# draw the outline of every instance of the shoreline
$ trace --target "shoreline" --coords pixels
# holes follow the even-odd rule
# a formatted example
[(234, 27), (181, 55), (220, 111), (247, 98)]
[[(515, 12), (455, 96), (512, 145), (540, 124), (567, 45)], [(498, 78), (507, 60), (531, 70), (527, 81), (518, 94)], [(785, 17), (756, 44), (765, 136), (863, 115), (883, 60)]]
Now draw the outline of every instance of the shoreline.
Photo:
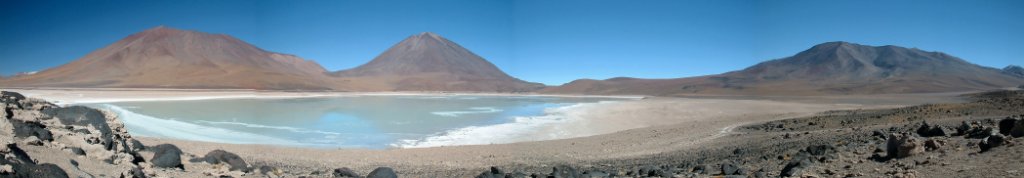
[[(492, 145), (571, 139), (609, 134), (628, 130), (675, 124), (688, 120), (702, 120), (718, 117), (735, 117), (749, 114), (750, 110), (760, 114), (781, 112), (763, 112), (762, 110), (776, 109), (805, 115), (823, 111), (837, 109), (898, 107), (900, 104), (870, 106), (859, 102), (820, 104), (800, 102), (808, 97), (795, 97), (801, 100), (787, 100), (756, 98), (695, 98), (587, 95), (552, 95), (517, 93), (457, 93), (435, 92), (304, 92), (241, 90), (167, 89), (94, 89), (80, 90), (72, 88), (57, 89), (7, 90), (22, 93), (28, 97), (44, 99), (59, 105), (67, 105), (143, 101), (177, 101), (235, 99), (275, 99), (349, 97), (366, 96), (524, 96), (604, 98), (627, 99), (618, 101), (604, 101), (596, 103), (577, 103), (572, 105), (546, 108), (543, 115), (517, 117), (517, 119), (529, 119), (551, 117), (560, 117), (535, 125), (514, 121), (500, 124), (454, 128), (416, 140), (398, 140), (384, 150), (400, 149)], [(298, 146), (299, 144), (264, 144), (242, 143), (244, 145), (255, 145), (278, 146), (288, 148), (332, 148), (315, 146)], [(496, 127), (500, 130), (520, 132), (509, 132), (488, 138), (482, 130)], [(179, 138), (148, 137), (149, 138), (204, 142), (214, 144), (240, 144), (238, 143), (214, 142)], [(646, 109), (655, 112), (665, 112), (669, 110), (677, 114), (664, 114), (655, 116), (635, 111)], [(334, 147), (338, 149), (376, 149), (352, 147)], [(686, 115), (682, 119), (672, 115)], [(633, 112), (622, 112), (624, 107)], [(817, 108), (804, 111), (798, 111), (807, 108)], [(521, 132), (529, 127), (530, 132)], [(735, 109), (735, 108), (754, 107), (756, 108)], [(670, 108), (667, 104), (677, 104)], [(740, 102), (747, 105), (734, 105)], [(693, 111), (677, 111), (690, 109)], [(547, 110), (559, 110), (553, 112)]]
[(69, 88), (26, 89), (10, 88), (0, 88), (2, 90), (22, 93), (26, 96), (43, 99), (59, 105), (144, 101), (180, 101), (226, 99), (277, 99), (300, 98), (335, 97), (374, 96), (528, 96), (551, 97), (584, 98), (642, 99), (648, 96), (632, 95), (570, 95), (526, 93), (496, 93), (422, 92), (343, 92), (275, 91), (252, 90), (190, 89), (112, 89), (87, 88), (85, 89)]
[[(491, 166), (528, 165), (546, 166), (568, 164), (579, 166), (588, 166), (608, 160), (627, 160), (683, 150), (707, 148), (737, 135), (736, 129), (746, 125), (790, 118), (819, 115), (825, 111), (888, 108), (904, 106), (904, 103), (885, 103), (890, 100), (875, 101), (871, 99), (851, 103), (839, 102), (825, 98), (815, 102), (799, 102), (787, 100), (679, 98), (673, 97), (647, 97), (643, 99), (620, 101), (579, 113), (584, 122), (573, 122), (556, 127), (546, 128), (551, 130), (584, 129), (585, 136), (561, 139), (494, 144), (448, 146), (419, 148), (399, 148), (378, 150), (358, 148), (318, 148), (255, 144), (233, 144), (146, 137), (137, 137), (144, 145), (154, 145), (167, 143), (177, 145), (186, 155), (199, 156), (216, 149), (227, 150), (240, 156), (254, 165), (267, 165), (275, 167), (285, 167), (297, 174), (347, 167), (357, 170), (370, 170), (376, 167), (387, 166), (403, 171), (398, 174), (407, 176), (424, 175), (467, 177)], [(138, 91), (128, 92), (96, 92), (108, 96), (138, 94)], [(171, 94), (157, 92), (152, 94), (163, 97), (196, 94), (192, 92)], [(935, 98), (925, 98), (906, 102), (929, 103)], [(186, 170), (203, 165), (200, 163), (185, 163)], [(951, 101), (959, 98), (944, 98)]]

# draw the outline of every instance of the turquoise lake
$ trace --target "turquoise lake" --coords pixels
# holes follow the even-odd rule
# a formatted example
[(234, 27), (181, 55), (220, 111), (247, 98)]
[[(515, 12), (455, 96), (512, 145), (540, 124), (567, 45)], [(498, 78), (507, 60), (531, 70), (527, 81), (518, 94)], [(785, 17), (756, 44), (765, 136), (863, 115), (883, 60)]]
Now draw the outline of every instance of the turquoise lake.
[[(381, 149), (399, 147), (420, 147), (428, 145), (486, 144), (487, 140), (475, 140), (471, 137), (489, 134), (507, 134), (511, 131), (518, 132), (530, 132), (530, 128), (542, 124), (553, 123), (565, 118), (557, 117), (559, 109), (583, 104), (622, 100), (613, 98), (557, 97), (541, 96), (490, 96), (456, 95), (359, 95), (353, 96), (279, 99), (221, 99), (174, 101), (144, 101), (84, 104), (89, 106), (111, 110), (119, 115), (132, 135), (225, 143), (250, 144), (264, 144), (309, 147), (336, 148), (360, 148)], [(452, 134), (467, 133), (466, 129), (472, 129), (473, 135), (464, 135), (450, 139), (444, 143), (427, 143), (432, 140)]]

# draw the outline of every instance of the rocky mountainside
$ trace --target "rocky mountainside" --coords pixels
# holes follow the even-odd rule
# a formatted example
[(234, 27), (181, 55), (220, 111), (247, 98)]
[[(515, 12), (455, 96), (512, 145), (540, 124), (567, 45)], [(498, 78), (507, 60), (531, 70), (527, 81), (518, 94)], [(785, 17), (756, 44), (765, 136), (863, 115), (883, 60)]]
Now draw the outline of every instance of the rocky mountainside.
[(1011, 65), (1004, 68), (1003, 68), (1002, 72), (1005, 74), (1006, 74), (1018, 77), (1024, 78), (1024, 68), (1015, 65)]
[(256, 89), (293, 89), (316, 90), (333, 88), (320, 82), (326, 79), (325, 70), (319, 64), (291, 55), (269, 52), (251, 45), (231, 36), (174, 29), (161, 26), (129, 36), (70, 63), (33, 74), (16, 76), (2, 82), (3, 86), (32, 87), (121, 87), (144, 88), (233, 88)]
[(379, 88), (383, 90), (446, 91), (490, 91), (515, 92), (532, 91), (544, 87), (542, 84), (527, 82), (510, 76), (488, 61), (457, 44), (436, 34), (429, 32), (424, 32), (407, 38), (392, 47), (369, 62), (355, 68), (335, 72), (331, 75), (351, 81), (381, 81)]
[(813, 47), (790, 57), (763, 62), (742, 70), (713, 75), (687, 78), (661, 79), (616, 78), (605, 80), (578, 80), (564, 85), (543, 90), (548, 93), (628, 94), (663, 95), (708, 94), (766, 94), (789, 95), (843, 94), (911, 93), (969, 91), (1009, 87), (1024, 84), (1024, 79), (996, 69), (973, 64), (941, 52), (929, 52), (918, 49), (895, 46), (868, 46), (845, 42), (828, 42)]

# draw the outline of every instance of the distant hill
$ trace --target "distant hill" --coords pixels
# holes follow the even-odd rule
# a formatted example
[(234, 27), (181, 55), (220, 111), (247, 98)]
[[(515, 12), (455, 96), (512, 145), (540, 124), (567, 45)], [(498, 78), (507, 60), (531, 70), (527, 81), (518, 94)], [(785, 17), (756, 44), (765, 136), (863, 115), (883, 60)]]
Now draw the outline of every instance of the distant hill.
[(605, 80), (577, 80), (561, 86), (544, 89), (542, 93), (617, 94), (669, 95), (705, 94), (772, 95), (864, 94), (898, 93), (946, 92), (980, 90), (1009, 87), (1024, 84), (1024, 78), (1014, 76), (998, 69), (980, 66), (940, 52), (931, 52), (896, 46), (868, 46), (845, 42), (828, 42), (813, 47), (790, 57), (763, 62), (742, 70), (713, 75), (685, 78), (663, 79), (616, 78)]
[(1004, 74), (1006, 74), (1018, 77), (1024, 78), (1024, 68), (1014, 65), (1009, 65), (1002, 70)]
[(510, 76), (488, 61), (457, 44), (434, 33), (425, 32), (407, 38), (392, 47), (369, 62), (355, 68), (332, 73), (333, 76), (355, 83), (373, 83), (378, 82), (375, 90), (422, 91), (480, 91), (523, 92), (532, 91), (545, 87), (541, 84), (528, 82)]
[(31, 87), (117, 87), (144, 88), (211, 88), (268, 89), (288, 90), (292, 89), (321, 90), (334, 88), (321, 82), (327, 79), (326, 72), (319, 64), (291, 55), (269, 52), (251, 45), (231, 36), (173, 29), (161, 26), (134, 34), (67, 64), (32, 74), (15, 76), (1, 82), (2, 86)]

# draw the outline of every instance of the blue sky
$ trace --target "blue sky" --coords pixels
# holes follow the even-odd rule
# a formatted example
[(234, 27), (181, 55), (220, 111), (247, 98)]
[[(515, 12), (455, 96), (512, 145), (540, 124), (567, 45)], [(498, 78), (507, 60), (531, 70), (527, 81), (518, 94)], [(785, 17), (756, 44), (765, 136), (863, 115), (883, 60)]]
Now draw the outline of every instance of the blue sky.
[(508, 73), (525, 80), (557, 85), (579, 78), (603, 79), (620, 76), (648, 78), (671, 78), (714, 74), (743, 68), (765, 60), (787, 57), (817, 44), (830, 41), (846, 41), (870, 45), (895, 45), (945, 52), (981, 65), (1000, 68), (1010, 64), (1024, 65), (1024, 1), (1005, 0), (969, 1), (792, 1), (649, 0), (641, 1), (619, 0), (551, 0), (332, 1), (18, 1), (0, 1), (0, 75), (11, 75), (18, 72), (37, 71), (67, 63), (134, 33), (160, 25), (176, 28), (231, 35), (270, 51), (292, 54), (316, 61), (331, 71), (355, 67), (368, 61), (392, 45), (409, 36), (424, 31), (435, 32), (458, 43), (494, 63)]

